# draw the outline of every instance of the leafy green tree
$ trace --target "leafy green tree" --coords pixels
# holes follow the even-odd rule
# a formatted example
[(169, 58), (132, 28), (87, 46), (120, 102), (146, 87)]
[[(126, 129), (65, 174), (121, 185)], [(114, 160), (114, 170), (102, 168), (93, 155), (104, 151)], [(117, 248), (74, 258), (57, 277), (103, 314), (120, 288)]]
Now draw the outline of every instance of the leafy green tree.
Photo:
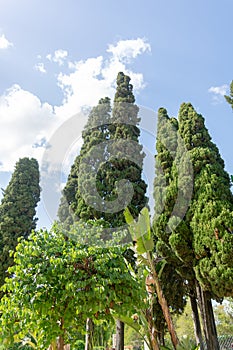
[(36, 211), (36, 207), (40, 197), (39, 174), (38, 162), (35, 159), (23, 158), (16, 163), (15, 168), (10, 181), (7, 187), (3, 192), (3, 198), (0, 207), (0, 285), (4, 284), (5, 277), (7, 276), (7, 270), (13, 263), (13, 257), (9, 255), (9, 251), (14, 251), (18, 242), (19, 237), (27, 238), (33, 228), (35, 230), (37, 218), (35, 218)]
[(124, 256), (125, 247), (98, 248), (79, 244), (71, 239), (67, 239), (59, 228), (55, 226), (50, 232), (42, 231), (32, 233), (26, 241), (22, 239), (16, 248), (15, 263), (10, 269), (13, 278), (8, 278), (3, 288), (7, 292), (1, 300), (0, 309), (1, 314), (0, 327), (0, 341), (6, 348), (16, 340), (14, 335), (17, 335), (17, 341), (24, 339), (28, 333), (33, 333), (37, 341), (37, 349), (45, 349), (51, 344), (55, 344), (56, 338), (59, 337), (59, 349), (63, 349), (65, 343), (73, 344), (78, 331), (83, 332), (87, 318), (92, 318), (97, 324), (106, 321), (112, 321), (114, 315), (132, 313), (137, 312), (133, 305), (140, 307), (143, 302), (144, 295), (134, 275), (130, 273), (131, 268)]

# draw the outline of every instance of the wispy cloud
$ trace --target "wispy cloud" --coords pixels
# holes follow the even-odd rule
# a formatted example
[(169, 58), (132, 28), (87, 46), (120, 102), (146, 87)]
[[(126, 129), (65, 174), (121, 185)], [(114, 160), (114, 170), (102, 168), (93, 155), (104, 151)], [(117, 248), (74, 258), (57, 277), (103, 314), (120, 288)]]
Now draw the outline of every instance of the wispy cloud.
[(208, 92), (212, 94), (212, 98), (214, 103), (221, 103), (223, 100), (224, 95), (226, 95), (229, 88), (230, 87), (226, 84), (224, 84), (220, 86), (213, 86), (208, 89)]
[(3, 33), (0, 37), (0, 49), (6, 49), (14, 45), (12, 44), (14, 43), (12, 43), (6, 38), (4, 34)]
[(62, 66), (67, 58), (68, 54), (68, 52), (66, 50), (60, 49), (58, 50), (56, 50), (52, 55), (51, 53), (46, 56), (47, 59), (52, 62), (57, 63), (58, 63), (59, 66)]
[(45, 74), (46, 73), (46, 69), (45, 68), (44, 63), (40, 62), (41, 63), (37, 63), (34, 67), (35, 69), (41, 73)]

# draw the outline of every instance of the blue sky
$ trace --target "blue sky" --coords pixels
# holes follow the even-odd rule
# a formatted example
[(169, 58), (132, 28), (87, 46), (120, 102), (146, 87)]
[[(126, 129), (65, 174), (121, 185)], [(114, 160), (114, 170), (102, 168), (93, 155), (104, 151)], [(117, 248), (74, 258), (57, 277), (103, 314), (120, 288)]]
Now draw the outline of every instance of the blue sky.
[[(0, 187), (6, 187), (15, 163), (22, 156), (35, 156), (40, 160), (44, 150), (43, 140), (48, 140), (64, 122), (85, 105), (94, 105), (100, 97), (113, 94), (114, 79), (118, 70), (123, 70), (132, 76), (138, 104), (156, 112), (159, 107), (166, 107), (170, 116), (176, 116), (181, 102), (191, 102), (197, 110), (205, 117), (207, 127), (225, 162), (227, 171), (233, 175), (233, 164), (231, 151), (233, 147), (233, 113), (223, 97), (224, 93), (229, 91), (229, 85), (233, 77), (232, 19), (233, 7), (233, 0), (207, 0), (203, 1), (173, 0), (149, 0), (144, 2), (137, 0), (100, 1), (88, 0), (39, 0), (0, 0), (0, 165)], [(51, 220), (46, 215), (41, 205), (38, 213), (40, 226), (49, 224)]]

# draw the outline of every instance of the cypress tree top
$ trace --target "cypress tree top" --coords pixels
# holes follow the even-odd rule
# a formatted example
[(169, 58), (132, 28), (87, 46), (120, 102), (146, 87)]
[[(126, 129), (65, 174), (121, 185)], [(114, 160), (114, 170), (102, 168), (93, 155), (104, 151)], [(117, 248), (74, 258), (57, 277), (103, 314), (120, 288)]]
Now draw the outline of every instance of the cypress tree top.
[[(139, 138), (140, 132), (138, 125), (140, 119), (138, 116), (138, 107), (134, 104), (135, 100), (130, 82), (130, 78), (120, 71), (117, 77), (117, 85), (112, 114), (111, 113), (110, 98), (105, 98), (100, 100), (98, 105), (93, 108), (89, 116), (87, 124), (83, 132), (83, 145), (80, 152), (73, 165), (66, 185), (63, 192), (70, 209), (74, 214), (74, 220), (82, 220), (94, 225), (100, 225), (111, 228), (117, 228), (125, 224), (124, 214), (123, 214), (125, 207), (129, 205), (131, 211), (135, 218), (148, 201), (145, 195), (146, 189), (146, 183), (141, 179), (143, 159), (142, 147), (139, 143)], [(65, 209), (63, 196), (63, 211), (67, 214), (67, 205)], [(128, 204), (127, 199), (131, 193), (132, 197)], [(64, 219), (60, 213), (59, 215), (60, 220)], [(61, 212), (61, 206), (58, 211)]]

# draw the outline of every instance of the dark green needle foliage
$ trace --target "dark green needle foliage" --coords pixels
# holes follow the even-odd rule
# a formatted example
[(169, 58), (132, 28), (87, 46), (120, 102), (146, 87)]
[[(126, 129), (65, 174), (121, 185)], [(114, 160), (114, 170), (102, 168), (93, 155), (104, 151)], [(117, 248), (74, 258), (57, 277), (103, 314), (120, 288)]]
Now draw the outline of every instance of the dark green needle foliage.
[(204, 118), (196, 112), (191, 104), (182, 104), (179, 116), (180, 133), (184, 140), (189, 151), (192, 161), (195, 179), (193, 198), (189, 212), (190, 226), (193, 233), (193, 247), (195, 254), (195, 262), (194, 267), (197, 278), (200, 282), (204, 290), (212, 292), (216, 296), (220, 298), (232, 295), (233, 281), (233, 264), (232, 260), (233, 248), (233, 197), (230, 187), (230, 179), (228, 174), (224, 169), (224, 162), (221, 157), (217, 146), (213, 143), (204, 123)]
[[(196, 112), (190, 103), (184, 103), (180, 106), (178, 132), (185, 144), (186, 152), (190, 158), (193, 170), (194, 184), (191, 201), (183, 220), (174, 229), (168, 225), (171, 214), (172, 208), (177, 200), (178, 192), (182, 186), (182, 182), (177, 181), (177, 165), (171, 152), (167, 152), (167, 148), (173, 149), (162, 141), (167, 135), (163, 130), (163, 137), (158, 133), (163, 129), (158, 126), (157, 156), (160, 166), (155, 182), (155, 193), (160, 203), (163, 207), (155, 220), (155, 231), (158, 238), (157, 246), (161, 253), (170, 260), (174, 258), (174, 262), (178, 263), (178, 270), (188, 280), (192, 280), (196, 276), (204, 290), (211, 292), (213, 296), (220, 297), (232, 295), (233, 264), (231, 257), (233, 253), (233, 213), (233, 198), (230, 188), (230, 177), (224, 169), (224, 163), (217, 147), (212, 141), (204, 122), (204, 118)], [(163, 109), (159, 114), (168, 119)], [(186, 192), (182, 189), (185, 198)]]
[(0, 207), (0, 285), (3, 285), (6, 275), (7, 277), (7, 268), (13, 264), (13, 257), (8, 256), (10, 250), (14, 251), (19, 237), (27, 238), (34, 228), (35, 230), (37, 218), (35, 218), (37, 204), (40, 198), (39, 173), (38, 163), (35, 159), (23, 158), (17, 162), (9, 184), (3, 193), (3, 198)]
[[(137, 217), (142, 208), (147, 205), (146, 189), (146, 185), (142, 177), (142, 171), (144, 154), (142, 151), (142, 147), (139, 142), (140, 131), (138, 127), (140, 120), (138, 115), (139, 109), (135, 103), (135, 99), (132, 91), (133, 87), (129, 77), (120, 72), (117, 77), (117, 86), (112, 113), (111, 122), (109, 126), (110, 136), (110, 145), (108, 149), (109, 154), (108, 161), (102, 165), (98, 177), (99, 182), (104, 180), (103, 186), (100, 193), (103, 198), (108, 201), (117, 201), (116, 213), (105, 214), (105, 219), (109, 222), (112, 227), (118, 227), (125, 224), (124, 214), (124, 210), (127, 205), (134, 218)], [(119, 189), (123, 188), (121, 197)], [(132, 192), (129, 190), (132, 185)], [(124, 180), (126, 182), (124, 187)], [(118, 212), (117, 207), (120, 209)]]
[[(157, 198), (158, 208), (155, 216), (154, 225), (155, 233), (158, 238), (157, 249), (165, 258), (168, 262), (174, 264), (176, 271), (186, 280), (187, 292), (194, 303), (196, 298), (195, 287), (199, 282), (203, 299), (200, 305), (206, 313), (203, 319), (205, 324), (204, 330), (208, 344), (208, 349), (218, 348), (211, 308), (211, 298), (221, 298), (232, 295), (233, 279), (233, 267), (232, 263), (233, 245), (233, 217), (232, 213), (233, 207), (233, 200), (230, 188), (230, 179), (224, 168), (224, 164), (217, 147), (212, 141), (204, 122), (204, 118), (196, 112), (190, 103), (183, 103), (180, 108), (178, 119), (177, 128), (181, 142), (177, 142), (176, 155), (174, 155), (172, 146), (173, 142), (172, 132), (167, 132), (172, 121), (166, 114), (165, 110), (160, 111), (158, 127), (156, 176), (155, 183), (155, 199)], [(181, 209), (180, 213), (184, 214), (183, 218), (178, 214), (181, 207), (186, 208), (186, 213)], [(193, 174), (193, 184), (187, 177)], [(168, 124), (167, 129), (163, 130), (164, 124)]]
[[(108, 138), (109, 133), (107, 128), (109, 121), (111, 109), (109, 97), (100, 100), (98, 105), (92, 109), (86, 126), (82, 133), (83, 143), (80, 153), (76, 158), (70, 172), (65, 188), (64, 188), (58, 212), (59, 219), (67, 227), (75, 221), (82, 219), (85, 220), (96, 220), (101, 218), (101, 212), (99, 212), (93, 207), (87, 204), (84, 199), (83, 192), (80, 191), (79, 184), (80, 182), (88, 191), (88, 195), (85, 196), (88, 203), (94, 203), (96, 202), (95, 198), (90, 197), (97, 195), (96, 190), (100, 185), (100, 183), (96, 183), (96, 172), (98, 171), (99, 161), (103, 159), (103, 154), (98, 154), (99, 150), (98, 146), (103, 144)], [(91, 149), (95, 151), (91, 154), (89, 153)], [(82, 164), (82, 173), (80, 170), (80, 164)], [(91, 173), (90, 171), (90, 167), (87, 166), (93, 166)], [(99, 155), (101, 159), (98, 158)]]
[[(192, 173), (189, 168), (190, 164), (189, 159), (185, 159), (182, 140), (178, 136), (178, 121), (174, 118), (169, 118), (165, 109), (161, 108), (158, 113), (158, 122), (156, 148), (157, 152), (156, 159), (156, 175), (154, 183), (155, 213), (153, 226), (157, 240), (156, 249), (171, 264), (175, 265), (176, 269), (183, 278), (187, 280), (193, 280), (194, 276), (192, 262), (193, 257), (192, 244), (192, 236), (186, 224), (185, 220), (182, 220), (188, 205), (190, 185), (192, 193)], [(178, 222), (178, 227), (173, 228)]]
[[(157, 134), (156, 147), (157, 152), (156, 157), (156, 176), (154, 182), (154, 188), (155, 210), (153, 224), (153, 229), (155, 233), (156, 247), (157, 253), (164, 257), (167, 262), (160, 276), (161, 283), (163, 291), (172, 313), (179, 314), (183, 312), (186, 302), (185, 296), (188, 291), (184, 280), (193, 279), (193, 272), (188, 267), (190, 251), (188, 247), (188, 237), (179, 239), (179, 250), (183, 255), (179, 257), (170, 242), (171, 234), (176, 235), (177, 233), (171, 231), (169, 225), (169, 221), (171, 217), (176, 220), (182, 211), (172, 211), (176, 205), (176, 201), (179, 196), (178, 185), (178, 176), (177, 172), (179, 159), (177, 154), (180, 142), (178, 138), (178, 121), (174, 118), (169, 118), (166, 109), (160, 108), (158, 112)], [(161, 345), (164, 336), (164, 332), (166, 328), (164, 318), (159, 304), (155, 302), (154, 309), (156, 326), (159, 331), (159, 336)], [(184, 198), (185, 191), (181, 194)], [(185, 226), (181, 222), (180, 227)]]
[(70, 222), (69, 212), (73, 215), (73, 221), (77, 221), (82, 220), (92, 225), (100, 225), (104, 227), (115, 228), (119, 227), (125, 224), (123, 211), (128, 205), (135, 218), (147, 203), (146, 192), (146, 185), (142, 178), (142, 167), (144, 155), (139, 140), (140, 131), (138, 127), (140, 120), (138, 116), (138, 108), (135, 104), (135, 99), (132, 91), (133, 87), (130, 83), (130, 78), (123, 73), (119, 73), (117, 77), (117, 87), (111, 116), (111, 107), (109, 98), (105, 98), (100, 100), (97, 106), (93, 108), (89, 116), (87, 124), (82, 134), (83, 140), (82, 148), (73, 165), (66, 185), (64, 189), (61, 203), (58, 214), (61, 222)]

